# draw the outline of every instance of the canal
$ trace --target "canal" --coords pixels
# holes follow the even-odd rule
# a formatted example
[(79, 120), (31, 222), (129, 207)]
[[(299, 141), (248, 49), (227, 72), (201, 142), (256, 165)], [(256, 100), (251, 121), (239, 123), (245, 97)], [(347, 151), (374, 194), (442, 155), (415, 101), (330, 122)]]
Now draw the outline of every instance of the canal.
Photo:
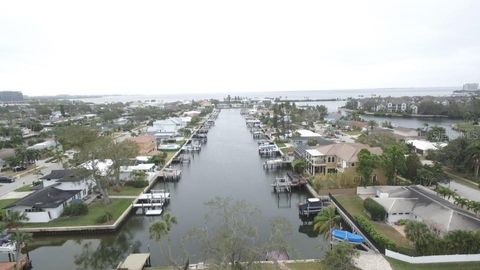
[[(217, 196), (232, 198), (232, 200), (244, 200), (261, 212), (255, 222), (261, 239), (267, 238), (270, 228), (272, 218), (281, 217), (287, 219), (293, 228), (291, 234), (286, 236), (291, 249), (290, 257), (294, 259), (315, 258), (321, 257), (329, 245), (322, 237), (314, 237), (308, 227), (303, 226), (298, 218), (297, 205), (308, 197), (305, 192), (293, 193), (289, 198), (285, 193), (279, 197), (272, 193), (271, 183), (276, 176), (283, 174), (283, 172), (268, 172), (263, 169), (262, 160), (257, 153), (257, 144), (247, 129), (243, 118), (238, 110), (223, 110), (208, 134), (208, 142), (199, 154), (193, 155), (191, 164), (183, 166), (182, 179), (177, 183), (158, 183), (154, 189), (168, 188), (172, 196), (171, 204), (166, 208), (179, 220), (170, 233), (173, 254), (183, 254), (186, 247), (191, 264), (200, 261), (199, 248), (183, 241), (187, 232), (204, 224), (208, 209), (203, 204)], [(83, 235), (50, 237), (35, 237), (30, 255), (33, 262), (33, 269), (113, 269), (130, 251), (151, 252), (153, 265), (167, 264), (161, 257), (159, 244), (149, 238), (149, 224), (161, 217), (147, 217), (133, 214), (117, 233), (102, 235)]]

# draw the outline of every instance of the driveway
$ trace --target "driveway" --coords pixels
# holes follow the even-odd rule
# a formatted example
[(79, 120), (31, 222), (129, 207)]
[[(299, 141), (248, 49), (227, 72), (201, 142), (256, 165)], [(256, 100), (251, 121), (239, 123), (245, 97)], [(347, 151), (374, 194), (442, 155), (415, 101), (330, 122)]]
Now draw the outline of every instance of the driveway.
[[(17, 178), (15, 182), (11, 183), (0, 183), (1, 187), (0, 188), (0, 199), (3, 199), (4, 196), (18, 188), (23, 187), (21, 186), (32, 184), (33, 181), (37, 180), (42, 176), (34, 175), (33, 173), (29, 173), (27, 174)], [(59, 163), (50, 163), (52, 162), (47, 163), (45, 158), (45, 160), (41, 160), (37, 161), (37, 167), (42, 168), (41, 171), (43, 175), (49, 174), (51, 170), (58, 169), (62, 169), (61, 164)]]

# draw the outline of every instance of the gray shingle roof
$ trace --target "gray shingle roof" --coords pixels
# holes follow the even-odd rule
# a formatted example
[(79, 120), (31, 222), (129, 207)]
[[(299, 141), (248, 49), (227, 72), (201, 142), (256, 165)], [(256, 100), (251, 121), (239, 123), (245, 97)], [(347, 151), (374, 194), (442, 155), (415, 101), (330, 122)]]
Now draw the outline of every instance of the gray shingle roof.
[(56, 188), (52, 186), (47, 187), (32, 193), (16, 202), (4, 208), (7, 209), (17, 206), (21, 206), (43, 208), (55, 208), (71, 198), (78, 194), (82, 190), (61, 190)]
[(52, 170), (49, 174), (42, 177), (39, 179), (46, 180), (58, 180), (58, 182), (66, 182), (79, 181), (85, 179), (89, 173), (85, 170), (81, 169), (69, 169), (67, 170)]

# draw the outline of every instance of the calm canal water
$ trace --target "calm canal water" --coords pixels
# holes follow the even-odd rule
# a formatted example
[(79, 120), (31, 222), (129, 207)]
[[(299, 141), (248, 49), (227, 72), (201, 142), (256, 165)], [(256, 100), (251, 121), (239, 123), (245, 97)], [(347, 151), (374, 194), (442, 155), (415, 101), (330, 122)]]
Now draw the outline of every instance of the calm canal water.
[[(172, 200), (167, 210), (177, 217), (178, 223), (173, 228), (171, 236), (174, 254), (181, 254), (185, 249), (181, 247), (182, 240), (187, 232), (204, 224), (208, 210), (203, 204), (216, 196), (229, 197), (235, 200), (245, 200), (261, 212), (256, 221), (261, 239), (269, 236), (271, 218), (285, 217), (293, 227), (292, 233), (287, 238), (292, 249), (290, 258), (319, 258), (328, 247), (327, 242), (322, 238), (307, 235), (308, 228), (304, 227), (298, 218), (297, 205), (308, 197), (305, 192), (292, 193), (290, 201), (285, 193), (279, 199), (272, 191), (271, 184), (274, 178), (283, 172), (268, 172), (263, 169), (262, 160), (257, 153), (257, 144), (247, 129), (243, 118), (238, 110), (223, 110), (208, 135), (208, 142), (199, 154), (194, 156), (190, 165), (184, 165), (182, 179), (177, 183), (166, 184), (172, 195)], [(87, 235), (52, 237), (35, 237), (33, 249), (30, 253), (34, 269), (111, 269), (116, 267), (119, 261), (132, 251), (151, 252), (153, 265), (165, 264), (160, 255), (159, 245), (154, 241), (150, 240), (148, 230), (150, 223), (161, 217), (147, 217), (133, 214), (117, 233), (105, 235)], [(194, 263), (200, 261), (198, 248), (187, 243), (190, 262)], [(164, 188), (164, 183), (159, 183), (155, 188), (159, 189)]]

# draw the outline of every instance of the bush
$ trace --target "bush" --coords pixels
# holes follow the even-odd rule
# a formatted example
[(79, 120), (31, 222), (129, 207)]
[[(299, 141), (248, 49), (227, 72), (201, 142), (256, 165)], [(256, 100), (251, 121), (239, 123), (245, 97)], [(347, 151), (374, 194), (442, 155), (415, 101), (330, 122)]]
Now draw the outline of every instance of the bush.
[(406, 224), (410, 221), (407, 219), (401, 219), (397, 221), (396, 224), (401, 226), (406, 225), (408, 225)]
[(102, 224), (110, 221), (113, 219), (113, 215), (109, 212), (107, 210), (104, 214), (96, 218), (95, 222), (98, 224)]
[(368, 198), (364, 200), (363, 205), (365, 209), (369, 212), (372, 219), (372, 220), (377, 221), (384, 221), (387, 213), (386, 212), (383, 206), (371, 198)]
[(396, 244), (391, 240), (385, 237), (376, 231), (375, 229), (369, 220), (363, 216), (358, 216), (358, 215), (354, 217), (359, 226), (376, 242), (381, 246), (385, 248), (392, 249), (392, 250), (396, 249)]
[(88, 207), (85, 203), (81, 202), (79, 203), (72, 203), (66, 206), (62, 214), (64, 216), (77, 216), (86, 215), (88, 212)]
[(129, 181), (126, 181), (125, 184), (127, 186), (135, 187), (136, 188), (140, 188), (148, 186), (148, 181), (142, 180), (133, 180)]

